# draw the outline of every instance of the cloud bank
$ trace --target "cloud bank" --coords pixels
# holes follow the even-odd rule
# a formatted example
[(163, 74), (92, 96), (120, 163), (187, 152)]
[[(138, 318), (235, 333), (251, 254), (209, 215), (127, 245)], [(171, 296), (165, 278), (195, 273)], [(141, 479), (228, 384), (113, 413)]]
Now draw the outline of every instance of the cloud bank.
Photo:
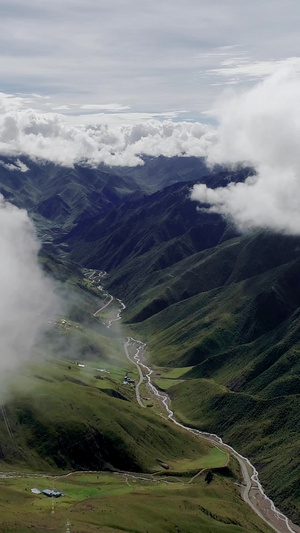
[(40, 336), (49, 326), (48, 320), (53, 317), (53, 313), (59, 311), (60, 303), (55, 291), (55, 286), (44, 274), (38, 262), (39, 245), (36, 236), (34, 227), (25, 210), (21, 210), (7, 202), (0, 195), (0, 249), (1, 253), (0, 270), (0, 336), (1, 340), (0, 359), (0, 403), (6, 391), (6, 384), (7, 372), (13, 371), (32, 356), (33, 348)]
[[(165, 120), (150, 119), (148, 115), (143, 116), (138, 113), (135, 123), (134, 116), (130, 115), (130, 122), (126, 125), (119, 125), (122, 118), (126, 119), (126, 114), (122, 115), (108, 114), (97, 115), (97, 123), (86, 125), (71, 125), (63, 115), (55, 113), (42, 113), (28, 107), (27, 101), (1, 94), (0, 99), (0, 154), (17, 157), (24, 155), (34, 160), (46, 160), (66, 166), (72, 166), (76, 163), (86, 162), (90, 165), (96, 166), (100, 163), (111, 165), (134, 166), (143, 163), (141, 155), (157, 156), (162, 154), (166, 156), (172, 156), (180, 154), (203, 156), (205, 152), (206, 137), (210, 135), (209, 127), (198, 123), (182, 122), (176, 123), (169, 119)], [(106, 124), (113, 118), (117, 118), (116, 124)]]
[[(231, 218), (241, 231), (256, 227), (292, 234), (300, 234), (300, 164), (299, 153), (300, 125), (300, 71), (288, 62), (279, 64), (276, 72), (247, 90), (235, 92), (231, 89), (224, 93), (215, 106), (214, 117), (218, 124), (217, 128), (196, 122), (178, 122), (176, 116), (126, 113), (119, 112), (92, 114), (94, 124), (79, 125), (75, 118), (56, 113), (43, 113), (28, 107), (35, 99), (0, 95), (0, 154), (15, 157), (14, 163), (0, 163), (26, 173), (27, 167), (18, 159), (22, 154), (34, 160), (46, 160), (66, 166), (83, 163), (95, 166), (101, 163), (109, 165), (132, 166), (143, 164), (142, 155), (156, 156), (163, 155), (169, 157), (179, 155), (204, 157), (209, 165), (221, 164), (233, 167), (237, 163), (244, 163), (256, 169), (256, 176), (247, 179), (245, 183), (231, 184), (226, 188), (210, 190), (204, 185), (195, 185), (191, 198), (210, 205), (209, 210)], [(127, 123), (122, 125), (121, 121), (127, 119)]]
[(212, 165), (219, 163), (232, 166), (237, 162), (243, 162), (254, 167), (258, 175), (247, 179), (245, 183), (230, 184), (226, 187), (212, 190), (201, 184), (194, 187), (192, 193), (192, 199), (211, 205), (209, 210), (231, 218), (242, 231), (257, 227), (290, 234), (300, 234), (300, 160), (299, 153), (300, 131), (300, 75), (292, 69), (280, 68), (277, 72), (249, 90), (241, 93), (227, 93), (217, 105), (215, 112), (220, 125), (212, 142), (207, 151), (207, 162)]

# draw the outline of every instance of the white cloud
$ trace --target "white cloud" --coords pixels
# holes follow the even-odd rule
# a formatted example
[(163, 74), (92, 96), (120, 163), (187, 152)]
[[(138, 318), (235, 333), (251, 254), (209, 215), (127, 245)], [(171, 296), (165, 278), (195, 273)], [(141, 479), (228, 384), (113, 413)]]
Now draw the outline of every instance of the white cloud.
[(5, 394), (5, 381), (7, 377), (7, 373), (14, 370), (31, 357), (34, 345), (40, 339), (40, 335), (47, 329), (47, 321), (53, 317), (53, 313), (58, 311), (60, 306), (58, 298), (55, 293), (55, 286), (43, 273), (38, 262), (39, 245), (36, 236), (34, 227), (26, 212), (8, 203), (0, 195), (0, 250), (1, 254), (0, 271), (0, 335), (1, 339), (0, 360), (0, 402)]
[[(67, 111), (71, 109), (71, 107), (67, 105), (61, 105), (57, 106), (54, 106), (52, 107), (52, 111)], [(51, 105), (50, 103), (49, 105)]]
[(130, 106), (125, 106), (120, 104), (114, 103), (110, 103), (112, 104), (85, 104), (81, 106), (80, 105), (80, 109), (87, 110), (100, 110), (117, 111), (128, 110)]
[[(210, 128), (198, 123), (172, 121), (173, 113), (165, 114), (119, 113), (97, 115), (97, 120), (93, 114), (95, 123), (82, 125), (76, 123), (72, 124), (72, 119), (53, 113), (42, 113), (27, 107), (27, 102), (20, 98), (14, 99), (3, 94), (0, 97), (0, 154), (17, 157), (24, 155), (35, 160), (46, 160), (66, 166), (72, 166), (76, 163), (85, 162), (91, 165), (102, 163), (109, 165), (123, 165), (134, 166), (142, 163), (141, 154), (156, 156), (161, 155), (172, 156), (181, 154), (192, 155), (204, 155), (207, 138), (210, 134)], [(24, 170), (17, 164), (20, 170)], [(89, 115), (83, 118), (88, 119)]]
[(300, 73), (300, 57), (291, 57), (280, 60), (266, 61), (257, 61), (253, 62), (248, 59), (238, 58), (234, 58), (228, 59), (222, 62), (222, 67), (209, 70), (210, 74), (215, 74), (227, 77), (235, 76), (239, 77), (230, 83), (237, 83), (241, 77), (246, 77), (257, 78), (269, 76), (275, 73), (282, 68), (292, 68)]
[(240, 93), (227, 93), (219, 103), (215, 112), (220, 124), (213, 141), (207, 152), (208, 161), (211, 165), (218, 163), (233, 165), (238, 162), (244, 162), (254, 167), (257, 173), (255, 177), (248, 178), (245, 183), (230, 184), (229, 187), (212, 190), (203, 185), (195, 185), (192, 194), (192, 199), (211, 204), (210, 210), (231, 217), (240, 229), (244, 230), (255, 227), (267, 228), (277, 231), (292, 234), (300, 234), (300, 161), (299, 157), (300, 121), (300, 74), (294, 70), (281, 67), (277, 72), (251, 89)]
[(5, 162), (0, 160), (0, 166), (1, 166), (9, 170), (14, 171), (27, 172), (29, 169), (25, 163), (24, 163), (18, 159), (14, 162), (16, 163), (5, 163)]
[[(83, 114), (83, 113), (69, 115), (65, 117), (68, 124), (79, 127), (85, 125), (88, 127), (92, 125), (97, 126), (101, 125), (116, 128), (120, 128), (124, 126), (129, 126), (148, 121), (157, 119), (161, 121), (165, 119), (170, 120), (176, 119), (183, 111), (176, 111), (172, 112), (158, 113), (136, 112), (108, 112)], [(75, 107), (72, 112), (76, 112)]]

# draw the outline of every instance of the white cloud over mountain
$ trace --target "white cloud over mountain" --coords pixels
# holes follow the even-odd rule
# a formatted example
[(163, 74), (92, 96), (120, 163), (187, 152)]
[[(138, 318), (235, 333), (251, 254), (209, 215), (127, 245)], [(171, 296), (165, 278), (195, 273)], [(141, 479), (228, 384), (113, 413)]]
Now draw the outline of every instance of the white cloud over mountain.
[(195, 185), (192, 194), (193, 199), (210, 204), (210, 211), (231, 217), (238, 227), (243, 230), (258, 227), (293, 234), (300, 234), (300, 160), (299, 156), (300, 122), (300, 74), (288, 68), (281, 68), (274, 74), (251, 89), (240, 93), (227, 93), (219, 103), (215, 111), (219, 124), (215, 140), (206, 153), (209, 164), (219, 163), (233, 165), (238, 161), (247, 163), (255, 168), (257, 175), (247, 179), (245, 183), (230, 184), (225, 188), (212, 190), (203, 185)]

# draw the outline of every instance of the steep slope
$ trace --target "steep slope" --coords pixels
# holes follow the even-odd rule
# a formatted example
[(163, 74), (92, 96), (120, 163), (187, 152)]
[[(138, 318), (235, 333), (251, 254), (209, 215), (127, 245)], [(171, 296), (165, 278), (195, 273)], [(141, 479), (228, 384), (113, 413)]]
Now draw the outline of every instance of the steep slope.
[(104, 383), (112, 388), (104, 388), (102, 381), (95, 379), (92, 369), (95, 364), (85, 360), (87, 369), (84, 373), (67, 359), (56, 358), (45, 362), (31, 365), (31, 370), (25, 368), (22, 375), (14, 377), (16, 383), (13, 387), (13, 398), (5, 406), (5, 415), (9, 421), (9, 427), (13, 437), (11, 441), (7, 434), (7, 428), (1, 419), (0, 424), (1, 463), (17, 465), (28, 468), (47, 469), (51, 468), (101, 470), (105, 468), (140, 471), (153, 471), (159, 469), (157, 458), (165, 462), (184, 457), (195, 458), (208, 453), (209, 448), (185, 432), (179, 431), (171, 424), (162, 420), (148, 410), (143, 414), (125, 388), (114, 397), (109, 393), (116, 385), (113, 379)]
[[(169, 186), (153, 194), (137, 198), (129, 198), (102, 218), (97, 216), (78, 224), (58, 242), (67, 244), (72, 258), (91, 268), (101, 267), (109, 271), (126, 263), (125, 270), (130, 259), (139, 257), (148, 252), (153, 252), (154, 256), (147, 259), (147, 263), (155, 263), (154, 270), (159, 270), (196, 252), (217, 245), (222, 238), (227, 239), (236, 234), (235, 230), (220, 217), (207, 214), (204, 205), (201, 211), (195, 202), (190, 201), (190, 191), (194, 182), (185, 182)], [(201, 178), (202, 182), (213, 188), (226, 185), (230, 181), (242, 181), (251, 173), (251, 169), (242, 169), (236, 172), (222, 171), (212, 173)], [(171, 158), (173, 165), (176, 165), (177, 158)]]
[[(98, 221), (94, 219), (85, 224), (76, 226), (64, 239), (64, 243), (68, 244), (73, 259), (93, 268), (101, 267), (109, 271), (126, 263), (126, 268), (130, 271), (129, 261), (149, 253), (156, 253), (159, 248), (160, 263), (165, 259), (166, 263), (178, 260), (199, 250), (208, 248), (217, 244), (223, 235), (227, 224), (218, 216), (212, 217), (203, 212), (198, 212), (196, 203), (191, 203), (189, 199), (190, 186), (186, 184), (177, 184), (164, 190), (138, 200), (124, 203), (117, 209), (112, 211), (103, 219)], [(158, 264), (156, 270), (163, 268), (163, 264)], [(178, 241), (182, 242), (181, 251)], [(203, 231), (198, 231), (201, 226)], [(209, 224), (209, 230), (205, 231)]]
[(112, 169), (99, 170), (77, 165), (73, 168), (65, 168), (49, 163), (39, 163), (23, 158), (21, 160), (27, 171), (21, 172), (15, 166), (15, 160), (1, 157), (0, 162), (0, 192), (6, 200), (10, 201), (19, 207), (27, 209), (36, 223), (42, 240), (52, 240), (53, 236), (59, 235), (69, 230), (76, 225), (94, 217), (101, 218), (111, 209), (122, 203), (127, 196), (141, 196), (141, 190), (139, 186), (133, 179), (119, 176), (114, 174)]
[[(296, 311), (300, 303), (300, 289), (298, 273), (300, 257), (299, 250), (300, 238), (276, 236), (269, 234), (258, 233), (253, 235), (231, 239), (210, 250), (198, 253), (160, 272), (159, 279), (146, 288), (134, 302), (135, 306), (127, 311), (127, 320), (134, 322), (141, 322), (141, 328), (145, 333), (155, 331), (156, 343), (160, 342), (160, 334), (163, 335), (165, 348), (172, 353), (173, 366), (186, 366), (199, 363), (207, 357), (255, 340), (278, 327)], [(165, 310), (158, 314), (158, 301)], [(160, 362), (166, 362), (161, 349)], [(177, 352), (182, 360), (178, 363), (176, 356)], [(266, 255), (267, 248), (273, 252)]]

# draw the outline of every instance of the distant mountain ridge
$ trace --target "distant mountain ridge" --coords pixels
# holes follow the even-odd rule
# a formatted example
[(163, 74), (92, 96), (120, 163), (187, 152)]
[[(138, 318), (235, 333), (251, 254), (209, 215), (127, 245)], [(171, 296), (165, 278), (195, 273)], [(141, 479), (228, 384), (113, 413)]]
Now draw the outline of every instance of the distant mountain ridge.
[(51, 228), (56, 234), (57, 230), (62, 233), (69, 230), (78, 223), (94, 217), (101, 217), (113, 207), (120, 204), (126, 196), (138, 196), (142, 194), (141, 188), (134, 180), (115, 175), (111, 169), (102, 170), (89, 168), (84, 166), (76, 166), (72, 168), (61, 167), (47, 162), (34, 162), (25, 158), (20, 158), (23, 164), (29, 169), (25, 172), (10, 168), (14, 165), (15, 160), (1, 157), (1, 161), (7, 166), (0, 166), (0, 192), (6, 200), (10, 201), (19, 207), (27, 209), (36, 222), (42, 241), (45, 227), (47, 231), (47, 236), (51, 238)]

